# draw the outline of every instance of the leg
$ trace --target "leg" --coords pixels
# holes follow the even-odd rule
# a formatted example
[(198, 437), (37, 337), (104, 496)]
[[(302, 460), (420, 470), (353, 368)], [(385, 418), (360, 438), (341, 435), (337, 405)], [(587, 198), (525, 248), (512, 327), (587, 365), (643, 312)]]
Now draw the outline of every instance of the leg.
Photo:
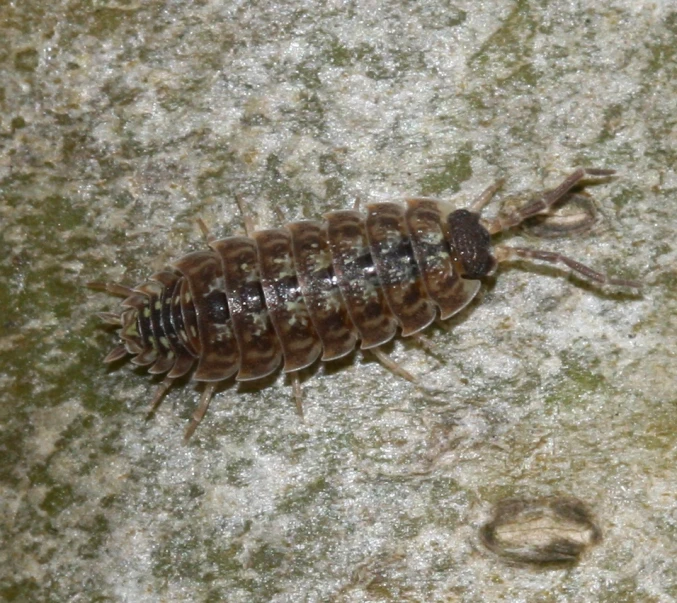
[(174, 379), (166, 377), (158, 386), (149, 406), (149, 410), (146, 416), (146, 420), (150, 420), (159, 406), (160, 405), (165, 394), (169, 389), (173, 383)]
[(440, 349), (427, 337), (421, 333), (416, 333), (411, 336), (419, 345), (431, 355), (441, 357), (443, 355)]
[(201, 218), (197, 218), (197, 223), (205, 240), (209, 244), (216, 240), (216, 236), (212, 235), (209, 229), (205, 223)]
[(637, 281), (622, 279), (612, 278), (566, 256), (555, 252), (518, 247), (497, 246), (494, 248), (496, 260), (500, 263), (516, 258), (521, 258), (529, 260), (543, 261), (555, 264), (559, 263), (564, 265), (573, 271), (592, 281), (600, 284), (639, 289), (642, 285)]
[(468, 208), (468, 210), (474, 213), (481, 213), (482, 209), (488, 205), (496, 193), (504, 184), (504, 179), (499, 179), (484, 190), (482, 194), (474, 200), (472, 204)]
[[(240, 211), (243, 217), (245, 229), (245, 234), (250, 237), (256, 229), (253, 218), (246, 211), (246, 207), (245, 202), (242, 197), (238, 195), (236, 198)], [(204, 221), (200, 218), (198, 218), (197, 223), (206, 242), (209, 244), (218, 238), (212, 234)], [(276, 206), (276, 210), (280, 210)]]
[(183, 444), (187, 444), (189, 440), (199, 425), (208, 409), (211, 400), (216, 386), (216, 382), (209, 382), (206, 386), (203, 392), (198, 406), (194, 412), (191, 421), (184, 434)]
[(109, 293), (112, 295), (120, 297), (129, 297), (136, 294), (131, 288), (117, 283), (88, 282), (86, 286), (91, 289), (99, 291), (104, 291)]
[(255, 222), (251, 215), (247, 210), (246, 203), (244, 199), (241, 195), (236, 195), (235, 197), (240, 211), (243, 218), (246, 236), (251, 237), (256, 228)]
[(293, 396), (295, 401), (297, 413), (299, 416), (302, 422), (304, 422), (303, 399), (303, 394), (300, 382), (299, 373), (297, 371), (289, 373), (291, 379)]
[(371, 348), (367, 350), (376, 356), (383, 366), (395, 374), (417, 385), (421, 383), (412, 375), (395, 362), (379, 348)]
[(272, 208), (280, 224), (283, 224), (288, 222), (288, 220), (284, 212), (280, 206), (276, 205)]
[(614, 174), (614, 170), (592, 169), (579, 168), (570, 175), (556, 188), (546, 192), (540, 197), (529, 202), (519, 209), (501, 213), (494, 219), (485, 222), (485, 226), (491, 235), (514, 227), (531, 217), (541, 214), (547, 214), (551, 207), (577, 186), (586, 175), (602, 177), (607, 177)]

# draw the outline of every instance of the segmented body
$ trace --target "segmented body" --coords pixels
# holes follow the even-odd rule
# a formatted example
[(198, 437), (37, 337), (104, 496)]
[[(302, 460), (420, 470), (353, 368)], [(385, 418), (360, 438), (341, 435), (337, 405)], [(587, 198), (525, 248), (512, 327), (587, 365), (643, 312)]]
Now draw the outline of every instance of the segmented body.
[[(275, 371), (283, 363), (284, 372), (298, 371), (320, 359), (326, 362), (349, 354), (360, 339), (362, 349), (375, 348), (393, 339), (399, 327), (405, 337), (423, 330), (439, 315), (444, 321), (467, 305), (478, 292), (480, 281), (464, 278), (458, 250), (452, 247), (470, 227), (466, 210), (451, 211), (444, 203), (428, 199), (408, 199), (405, 204), (383, 203), (368, 206), (366, 215), (355, 211), (335, 211), (326, 215), (324, 221), (299, 221), (282, 228), (255, 232), (251, 237), (237, 236), (211, 241), (207, 250), (190, 253), (174, 263), (171, 270), (153, 275), (122, 302), (121, 336), (125, 345), (112, 351), (112, 360), (133, 353), (133, 363), (148, 367), (151, 373), (167, 373), (171, 379), (186, 375), (193, 367), (192, 380), (212, 382), (234, 377), (241, 382), (262, 378)], [(480, 229), (478, 220), (470, 219)]]
[(242, 382), (263, 378), (283, 365), (283, 371), (293, 374), (319, 360), (328, 361), (350, 354), (360, 340), (362, 349), (371, 349), (389, 369), (415, 382), (415, 378), (388, 359), (378, 348), (399, 333), (405, 337), (418, 333), (438, 317), (444, 320), (462, 310), (478, 292), (482, 278), (493, 273), (498, 263), (515, 259), (559, 263), (596, 283), (639, 289), (637, 281), (611, 278), (557, 252), (491, 244), (491, 235), (510, 229), (535, 216), (548, 214), (556, 204), (567, 201), (586, 176), (609, 178), (612, 170), (577, 169), (557, 187), (533, 196), (519, 209), (502, 209), (494, 219), (480, 219), (480, 214), (499, 186), (491, 186), (466, 209), (454, 209), (445, 202), (423, 198), (406, 199), (405, 204), (384, 203), (367, 206), (366, 215), (356, 211), (337, 211), (326, 214), (323, 221), (298, 221), (281, 228), (254, 232), (251, 237), (238, 236), (209, 241), (209, 249), (184, 255), (168, 270), (152, 275), (149, 280), (132, 289), (118, 284), (91, 283), (91, 287), (124, 297), (122, 314), (100, 313), (103, 320), (120, 328), (122, 342), (105, 358), (109, 363), (131, 354), (133, 363), (149, 367), (149, 373), (167, 374), (152, 400), (153, 409), (176, 378), (192, 373), (193, 380), (207, 383), (185, 436), (188, 440), (206, 412), (216, 383), (232, 377)]

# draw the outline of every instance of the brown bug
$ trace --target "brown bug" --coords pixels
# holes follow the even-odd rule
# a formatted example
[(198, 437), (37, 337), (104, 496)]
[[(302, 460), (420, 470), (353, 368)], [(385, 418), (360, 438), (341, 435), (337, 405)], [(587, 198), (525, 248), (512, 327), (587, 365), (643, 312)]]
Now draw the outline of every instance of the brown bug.
[(521, 247), (495, 246), (492, 255), (491, 235), (510, 229), (535, 216), (547, 214), (556, 203), (563, 202), (586, 176), (612, 176), (613, 170), (578, 169), (553, 190), (545, 191), (521, 207), (502, 211), (492, 220), (481, 219), (480, 214), (499, 187), (493, 184), (466, 209), (455, 209), (446, 202), (425, 198), (406, 198), (405, 204), (381, 203), (367, 206), (366, 216), (356, 210), (332, 211), (321, 221), (298, 221), (279, 228), (220, 239), (210, 237), (202, 223), (210, 249), (184, 255), (168, 270), (151, 275), (148, 281), (132, 288), (115, 283), (90, 283), (90, 287), (123, 297), (121, 314), (105, 313), (98, 314), (106, 322), (120, 328), (121, 343), (104, 360), (109, 363), (133, 354), (132, 363), (149, 367), (150, 374), (166, 374), (150, 404), (154, 410), (174, 381), (193, 370), (192, 379), (207, 383), (184, 439), (188, 440), (206, 412), (217, 383), (235, 375), (236, 381), (258, 380), (272, 373), (283, 363), (283, 371), (290, 374), (300, 411), (298, 371), (320, 359), (326, 362), (349, 354), (361, 340), (361, 349), (370, 350), (390, 369), (411, 381), (417, 381), (378, 349), (400, 331), (403, 338), (417, 334), (437, 319), (446, 320), (467, 306), (480, 289), (481, 279), (494, 273), (498, 264), (516, 257), (562, 264), (595, 283), (637, 288), (637, 282), (609, 277), (561, 254)]

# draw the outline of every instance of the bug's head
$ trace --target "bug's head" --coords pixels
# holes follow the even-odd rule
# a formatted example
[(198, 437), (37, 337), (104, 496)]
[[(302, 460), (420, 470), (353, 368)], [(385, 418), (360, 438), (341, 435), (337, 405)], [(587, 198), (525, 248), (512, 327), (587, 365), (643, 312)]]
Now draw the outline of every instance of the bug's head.
[(453, 212), (447, 217), (448, 237), (452, 260), (460, 270), (461, 276), (467, 279), (478, 279), (493, 273), (498, 263), (491, 253), (491, 238), (489, 233), (481, 223), (479, 214), (462, 209)]

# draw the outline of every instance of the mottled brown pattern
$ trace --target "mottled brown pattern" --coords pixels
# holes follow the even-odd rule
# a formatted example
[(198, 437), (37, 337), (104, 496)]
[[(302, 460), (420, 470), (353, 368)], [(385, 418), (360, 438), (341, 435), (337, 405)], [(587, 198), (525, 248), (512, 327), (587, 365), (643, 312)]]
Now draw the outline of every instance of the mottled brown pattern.
[(376, 277), (367, 239), (364, 216), (357, 211), (339, 211), (326, 214), (328, 243), (332, 256), (332, 261), (339, 288), (347, 305), (349, 314), (360, 335), (362, 349), (379, 346), (393, 338), (397, 328), (397, 323), (391, 313)]
[(443, 216), (438, 202), (427, 199), (408, 199), (405, 218), (411, 238), (411, 242), (424, 285), (431, 300), (439, 307), (441, 320), (449, 318), (465, 307), (474, 297), (479, 289), (480, 281), (462, 279), (452, 261), (447, 240), (443, 228)]
[(238, 344), (240, 356), (240, 366), (236, 379), (240, 381), (254, 380), (270, 374), (280, 365), (282, 357), (279, 341), (272, 326), (261, 287), (258, 266), (258, 259), (256, 247), (252, 239), (245, 237), (232, 237), (216, 241), (210, 244), (220, 257), (225, 277), (225, 288), (234, 333)]
[(436, 307), (429, 298), (423, 284), (413, 251), (404, 218), (405, 212), (401, 204), (383, 203), (367, 206), (366, 228), (371, 254), (382, 289), (390, 309), (396, 318), (402, 330), (402, 336), (409, 336), (422, 330), (434, 321), (437, 313)]
[(193, 376), (197, 381), (221, 381), (233, 375), (239, 369), (239, 350), (231, 327), (224, 285), (224, 275), (220, 259), (215, 253), (208, 251), (199, 251), (187, 255), (174, 263), (174, 268), (182, 273), (190, 289), (197, 320), (198, 335), (201, 343), (201, 349), (196, 370)]
[(417, 379), (389, 359), (378, 347), (394, 338), (399, 327), (403, 336), (410, 336), (430, 325), (437, 316), (444, 320), (466, 307), (479, 291), (480, 280), (494, 272), (498, 263), (516, 258), (561, 264), (596, 283), (636, 288), (636, 281), (611, 278), (557, 252), (520, 247), (491, 246), (491, 235), (513, 227), (535, 216), (548, 214), (553, 206), (567, 197), (585, 176), (608, 177), (611, 171), (578, 169), (557, 187), (529, 200), (521, 209), (503, 208), (493, 220), (481, 219), (481, 211), (498, 189), (493, 184), (466, 209), (454, 209), (442, 202), (419, 198), (407, 199), (404, 206), (392, 203), (368, 205), (366, 215), (354, 210), (329, 212), (322, 221), (299, 221), (281, 228), (254, 232), (251, 237), (236, 237), (214, 240), (203, 227), (212, 250), (194, 252), (179, 259), (171, 271), (159, 272), (134, 289), (115, 283), (92, 285), (124, 298), (121, 314), (101, 313), (104, 322), (121, 327), (121, 342), (105, 359), (111, 363), (131, 353), (134, 363), (149, 367), (149, 373), (169, 373), (156, 392), (152, 405), (156, 406), (175, 378), (187, 374), (197, 362), (192, 378), (208, 384), (185, 437), (191, 435), (206, 411), (216, 383), (236, 374), (237, 381), (257, 380), (272, 373), (284, 362), (284, 371), (292, 374), (312, 364), (319, 356), (325, 362), (353, 352), (359, 339), (363, 349), (370, 349), (393, 372), (416, 383)]
[(335, 282), (327, 240), (326, 230), (321, 223), (312, 221), (303, 221), (287, 225), (292, 237), (292, 251), (300, 287), (313, 325), (322, 343), (323, 349), (322, 361), (328, 361), (342, 357), (354, 350), (358, 337), (357, 332), (349, 316), (345, 302)]
[(275, 229), (256, 232), (253, 237), (257, 247), (262, 286), (268, 310), (282, 349), (284, 360), (284, 372), (297, 371), (314, 363), (322, 352), (322, 346), (318, 335), (310, 322), (310, 317), (298, 281), (292, 255), (290, 232), (284, 229)]

